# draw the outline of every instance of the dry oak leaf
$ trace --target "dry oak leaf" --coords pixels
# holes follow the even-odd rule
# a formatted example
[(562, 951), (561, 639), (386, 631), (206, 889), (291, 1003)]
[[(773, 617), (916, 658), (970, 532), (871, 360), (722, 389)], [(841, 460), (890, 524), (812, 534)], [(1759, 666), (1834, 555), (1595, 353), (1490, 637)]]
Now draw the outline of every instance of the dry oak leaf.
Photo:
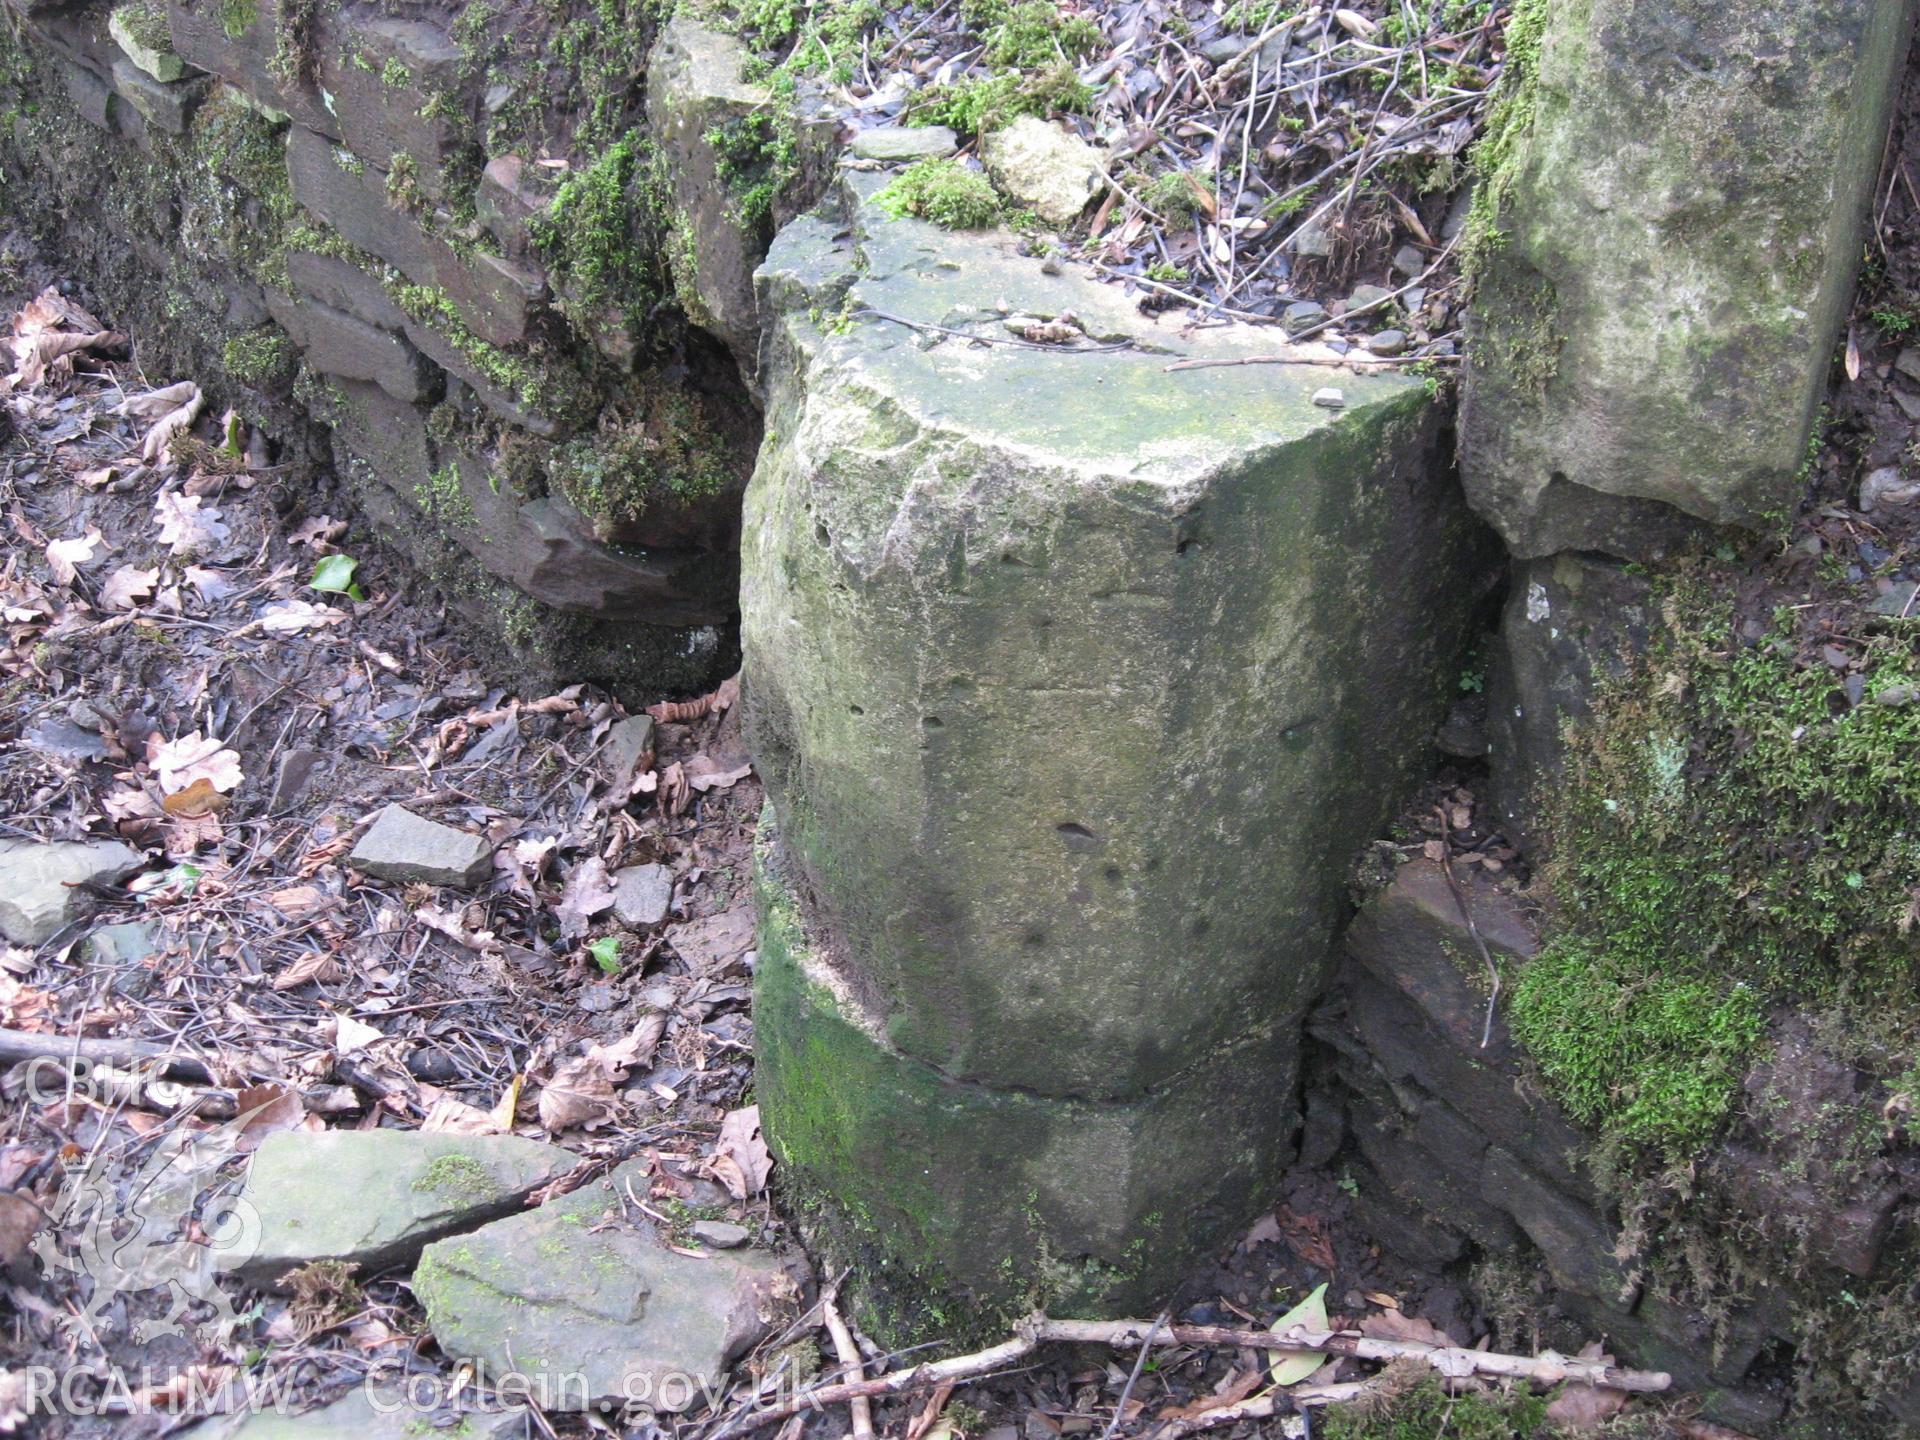
[(715, 1153), (708, 1165), (714, 1176), (738, 1200), (743, 1201), (765, 1189), (773, 1164), (771, 1154), (761, 1131), (758, 1105), (729, 1112), (723, 1120)]
[(97, 527), (92, 527), (81, 537), (50, 542), (45, 548), (45, 555), (56, 581), (64, 585), (71, 585), (77, 577), (78, 567), (93, 561), (95, 547), (103, 543), (103, 535)]
[(434, 1100), (420, 1126), (421, 1133), (441, 1133), (465, 1135), (487, 1135), (503, 1133), (503, 1128), (491, 1113), (446, 1094), (440, 1094)]
[(696, 791), (704, 793), (709, 790), (730, 788), (753, 772), (750, 760), (735, 767), (723, 767), (703, 752), (692, 756), (685, 764), (684, 773), (688, 784)]
[(155, 421), (142, 444), (141, 455), (145, 464), (157, 464), (166, 457), (172, 438), (190, 427), (204, 408), (205, 401), (199, 387), (189, 380), (126, 399), (118, 409), (128, 416)]
[(1424, 1319), (1406, 1314), (1396, 1308), (1363, 1317), (1358, 1326), (1363, 1335), (1375, 1339), (1416, 1341), (1444, 1348), (1460, 1348), (1454, 1339)]
[(564, 936), (575, 937), (585, 933), (592, 916), (611, 907), (615, 898), (615, 892), (604, 863), (599, 857), (593, 856), (573, 868), (555, 915)]
[(295, 633), (337, 623), (348, 618), (347, 613), (341, 610), (300, 600), (293, 600), (266, 607), (256, 622), (262, 629), (277, 633)]
[(231, 802), (230, 797), (221, 793), (207, 774), (201, 774), (183, 789), (167, 796), (161, 805), (165, 813), (177, 819), (188, 820), (211, 816), (225, 809)]
[(161, 573), (159, 568), (141, 569), (132, 565), (122, 565), (109, 574), (102, 588), (100, 598), (104, 607), (111, 611), (134, 609), (140, 601), (150, 597)]
[(340, 978), (343, 972), (341, 967), (330, 952), (317, 949), (306, 952), (272, 980), (272, 990), (287, 991), (307, 983), (331, 982)]
[(237, 752), (224, 748), (224, 742), (196, 731), (157, 745), (150, 737), (148, 759), (164, 792), (171, 795), (184, 790), (198, 779), (206, 778), (214, 790), (225, 792), (234, 790), (244, 778)]
[(236, 1097), (236, 1112), (239, 1118), (237, 1153), (253, 1153), (269, 1135), (282, 1131), (303, 1128), (307, 1118), (303, 1102), (298, 1091), (283, 1081), (269, 1080), (240, 1090)]
[(226, 539), (230, 532), (221, 519), (222, 512), (215, 507), (204, 506), (201, 497), (168, 491), (157, 496), (154, 508), (154, 519), (159, 531), (159, 538), (176, 555), (188, 554), (215, 546)]

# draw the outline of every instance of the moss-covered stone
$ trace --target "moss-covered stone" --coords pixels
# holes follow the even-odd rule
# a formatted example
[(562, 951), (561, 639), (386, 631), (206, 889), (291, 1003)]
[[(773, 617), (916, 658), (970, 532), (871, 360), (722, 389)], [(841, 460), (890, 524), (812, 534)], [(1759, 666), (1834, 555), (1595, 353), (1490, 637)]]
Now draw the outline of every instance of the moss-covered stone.
[(1151, 1095), (1126, 1103), (1060, 1099), (954, 1081), (892, 1047), (878, 1018), (852, 994), (827, 951), (835, 942), (808, 914), (768, 822), (756, 853), (756, 894), (760, 917), (755, 997), (759, 1105), (786, 1184), (819, 1241), (859, 1268), (862, 1309), (881, 1334), (989, 1335), (1036, 1306), (1062, 1316), (1136, 1310), (1153, 1302), (1244, 1217), (1290, 1156), (1292, 1043), (1282, 1024), (1271, 1025), (1228, 1045)]
[(1704, 523), (1755, 526), (1790, 502), (1856, 262), (1864, 204), (1879, 163), (1895, 73), (1904, 54), (1908, 7), (1901, 0), (1845, 5), (1776, 0), (1538, 0), (1517, 6), (1509, 38), (1509, 75), (1479, 151), (1480, 188), (1468, 240), (1476, 281), (1460, 446), (1469, 498), (1523, 557), (1579, 548), (1644, 559)]

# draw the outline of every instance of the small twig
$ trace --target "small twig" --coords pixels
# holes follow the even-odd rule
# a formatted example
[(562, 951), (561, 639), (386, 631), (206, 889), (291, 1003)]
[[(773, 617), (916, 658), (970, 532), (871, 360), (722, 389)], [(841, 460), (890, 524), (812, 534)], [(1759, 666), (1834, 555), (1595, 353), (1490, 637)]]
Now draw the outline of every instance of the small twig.
[[(847, 1385), (857, 1387), (866, 1379), (861, 1355), (844, 1320), (837, 1309), (836, 1296), (831, 1293), (822, 1297), (820, 1305), (822, 1320), (833, 1342), (836, 1354), (845, 1372)], [(847, 1398), (854, 1440), (873, 1440), (874, 1433), (870, 1398), (863, 1394), (853, 1394)]]
[(1487, 968), (1491, 982), (1480, 1047), (1486, 1050), (1490, 1045), (1498, 998), (1501, 992), (1501, 976), (1498, 966), (1480, 932), (1451, 866), (1451, 849), (1447, 836), (1447, 818), (1443, 809), (1435, 807), (1442, 826), (1441, 851), (1441, 867), (1457, 908)]
[(1169, 1312), (1163, 1311), (1156, 1319), (1142, 1343), (1134, 1365), (1117, 1400), (1114, 1414), (1103, 1435), (1103, 1440), (1112, 1440), (1124, 1421), (1127, 1403), (1143, 1371), (1155, 1338), (1171, 1317)]

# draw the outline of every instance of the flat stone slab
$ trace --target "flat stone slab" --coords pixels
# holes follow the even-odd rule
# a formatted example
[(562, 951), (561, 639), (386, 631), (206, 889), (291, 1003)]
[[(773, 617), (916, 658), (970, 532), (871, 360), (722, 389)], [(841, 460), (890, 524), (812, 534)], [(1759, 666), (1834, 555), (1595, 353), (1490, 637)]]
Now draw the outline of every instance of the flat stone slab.
[(0, 841), (0, 931), (12, 945), (38, 946), (65, 925), (94, 911), (99, 900), (83, 886), (113, 886), (145, 863), (143, 855), (124, 844), (112, 841), (60, 842)]
[(637, 928), (661, 924), (668, 914), (673, 884), (672, 871), (666, 866), (658, 863), (620, 869), (612, 877), (615, 889), (614, 912), (620, 923)]
[(944, 125), (918, 127), (881, 127), (864, 131), (855, 136), (848, 149), (855, 158), (879, 161), (911, 161), (929, 158), (943, 158), (954, 154), (959, 149), (957, 135)]
[(490, 874), (492, 845), (484, 838), (416, 815), (395, 803), (382, 810), (347, 858), (350, 865), (369, 875), (398, 882), (467, 887), (478, 885)]
[(299, 1414), (278, 1413), (271, 1409), (247, 1412), (206, 1421), (187, 1432), (197, 1440), (427, 1440), (440, 1435), (449, 1440), (507, 1440), (525, 1433), (526, 1411), (515, 1407), (491, 1411), (419, 1408), (403, 1391), (376, 1391), (371, 1396), (365, 1388), (355, 1388), (331, 1403)]
[(564, 1149), (513, 1136), (472, 1136), (392, 1130), (292, 1132), (270, 1135), (253, 1158), (242, 1197), (260, 1217), (260, 1241), (251, 1253), (223, 1252), (219, 1265), (259, 1284), (316, 1260), (335, 1259), (359, 1264), (363, 1276), (408, 1264), (426, 1244), (511, 1214), (533, 1191), (576, 1166), (580, 1157)]
[(729, 1363), (762, 1338), (798, 1293), (781, 1262), (762, 1251), (728, 1251), (696, 1259), (665, 1248), (652, 1234), (603, 1221), (603, 1211), (618, 1208), (618, 1183), (603, 1196), (595, 1185), (541, 1208), (427, 1247), (412, 1280), (436, 1339), (446, 1354), (475, 1361), (490, 1375), (517, 1374), (546, 1396), (554, 1409), (580, 1410), (600, 1400), (627, 1400), (678, 1413), (699, 1402), (706, 1386), (718, 1386)]

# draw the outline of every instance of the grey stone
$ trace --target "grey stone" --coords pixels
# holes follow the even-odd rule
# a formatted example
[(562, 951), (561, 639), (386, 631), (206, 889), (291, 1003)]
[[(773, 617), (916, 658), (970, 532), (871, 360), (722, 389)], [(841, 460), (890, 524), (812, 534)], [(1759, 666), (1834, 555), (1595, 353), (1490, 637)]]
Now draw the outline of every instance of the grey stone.
[(394, 803), (387, 805), (348, 855), (348, 864), (372, 876), (403, 883), (472, 887), (481, 883), (490, 875), (492, 846), (485, 838), (418, 816)]
[(1536, 90), (1502, 171), (1487, 179), (1501, 243), (1480, 248), (1461, 410), (1461, 466), (1469, 497), (1523, 559), (1574, 549), (1649, 560), (1707, 525), (1762, 526), (1766, 515), (1795, 501), (1815, 410), (1826, 393), (1829, 358), (1859, 262), (1861, 222), (1882, 151), (1895, 79), (1906, 52), (1906, 0), (1812, 7), (1783, 0), (1690, 0), (1660, 9), (1655, 40), (1643, 0), (1601, 0), (1550, 11), (1529, 84)]
[(403, 402), (431, 402), (440, 392), (440, 374), (406, 338), (310, 299), (302, 304), (278, 302), (269, 291), (269, 307), (277, 321), (302, 349), (304, 361), (316, 372), (339, 378), (373, 383)]
[(360, 1385), (328, 1404), (293, 1415), (273, 1409), (248, 1410), (203, 1422), (187, 1432), (196, 1440), (427, 1440), (442, 1434), (449, 1440), (515, 1440), (527, 1431), (527, 1412), (521, 1408), (470, 1409), (450, 1403), (430, 1409), (418, 1406), (419, 1397), (432, 1391), (385, 1390)]
[(198, 77), (163, 83), (146, 74), (129, 59), (115, 61), (112, 72), (114, 90), (150, 125), (171, 134), (185, 134), (195, 112), (211, 93), (212, 81), (209, 77)]
[(380, 1129), (277, 1132), (267, 1138), (251, 1160), (242, 1197), (258, 1217), (260, 1238), (251, 1254), (238, 1249), (219, 1253), (218, 1267), (264, 1284), (300, 1266), (326, 1258), (356, 1263), (364, 1276), (410, 1264), (427, 1243), (472, 1229), (518, 1210), (532, 1192), (575, 1167), (580, 1158), (567, 1150), (510, 1135), (469, 1135)]
[[(254, 109), (281, 122), (293, 118), (299, 128), (330, 139), (339, 139), (338, 120), (319, 94), (308, 86), (283, 86), (272, 72), (283, 28), (298, 20), (300, 0), (257, 0), (243, 8), (168, 0), (167, 7), (170, 36), (174, 50), (190, 65), (220, 78)], [(234, 34), (227, 27), (237, 21)]]
[(649, 61), (647, 95), (650, 135), (667, 156), (672, 196), (691, 245), (668, 247), (676, 289), (690, 317), (726, 343), (748, 375), (757, 365), (760, 326), (752, 275), (771, 238), (764, 221), (751, 226), (741, 221), (736, 197), (722, 177), (718, 151), (709, 136), (746, 117), (764, 112), (771, 103), (767, 90), (742, 78), (751, 55), (739, 39), (682, 13), (667, 23)]
[(1327, 258), (1333, 254), (1333, 239), (1323, 222), (1317, 219), (1310, 219), (1302, 224), (1288, 243), (1288, 248), (1298, 255), (1310, 258)]
[(891, 162), (947, 157), (956, 153), (959, 147), (958, 137), (946, 126), (916, 126), (912, 127), (882, 127), (864, 131), (855, 136), (849, 148), (855, 158)]
[(980, 156), (996, 184), (1017, 203), (1029, 208), (1050, 225), (1071, 225), (1106, 185), (1105, 155), (1058, 124), (1032, 116), (1023, 116), (983, 137)]
[(63, 926), (90, 914), (99, 901), (85, 886), (113, 886), (146, 863), (142, 854), (119, 842), (101, 841), (43, 843), (17, 840), (0, 840), (0, 931), (12, 944), (32, 947), (44, 942)]
[(404, 155), (414, 162), (415, 182), (421, 194), (437, 202), (447, 195), (445, 164), (467, 131), (465, 118), (429, 101), (436, 95), (460, 95), (463, 90), (461, 51), (444, 30), (426, 20), (342, 12), (338, 25), (350, 36), (350, 42), (318, 47), (319, 81), (331, 100), (341, 142), (354, 153), (390, 169), (393, 156)]
[(614, 912), (621, 924), (636, 928), (652, 927), (664, 921), (668, 913), (673, 883), (672, 872), (665, 866), (657, 863), (619, 869), (612, 877), (615, 889)]
[(690, 1227), (692, 1236), (703, 1243), (717, 1249), (736, 1249), (750, 1244), (751, 1235), (745, 1226), (730, 1222), (704, 1220), (697, 1222)]
[(1315, 406), (1332, 410), (1343, 409), (1347, 403), (1344, 391), (1337, 387), (1323, 387), (1315, 390), (1311, 398)]
[(1898, 353), (1893, 363), (1894, 370), (1912, 380), (1920, 383), (1920, 352), (1911, 347), (1903, 347)]
[(1403, 244), (1394, 253), (1391, 263), (1393, 270), (1404, 277), (1411, 279), (1421, 274), (1427, 267), (1427, 262), (1422, 252), (1411, 244)]
[(87, 962), (94, 968), (111, 974), (109, 984), (114, 993), (134, 999), (146, 993), (153, 981), (153, 973), (146, 963), (157, 950), (158, 924), (151, 921), (136, 921), (104, 926), (94, 930), (86, 939)]
[(654, 720), (643, 714), (623, 718), (610, 727), (601, 749), (600, 762), (609, 784), (616, 790), (630, 785), (641, 762), (654, 752)]
[[(1388, 287), (1369, 284), (1362, 284), (1354, 287), (1345, 301), (1343, 314), (1350, 314), (1387, 300), (1393, 293)], [(1366, 310), (1367, 314), (1375, 317), (1376, 324), (1379, 317), (1378, 311)]]
[(1542, 1254), (1557, 1283), (1575, 1291), (1616, 1304), (1631, 1304), (1627, 1270), (1614, 1253), (1616, 1237), (1592, 1209), (1560, 1191), (1521, 1164), (1508, 1151), (1496, 1146), (1487, 1151), (1480, 1198), (1510, 1215)]
[(1920, 495), (1920, 483), (1903, 480), (1900, 466), (1886, 466), (1870, 471), (1862, 481), (1859, 494), (1860, 508), (1864, 511), (1873, 511), (1885, 506), (1890, 507), (1908, 504)]
[[(847, 171), (841, 212), (782, 231), (762, 272), (769, 443), (747, 501), (742, 584), (746, 727), (802, 891), (819, 898), (804, 959), (763, 908), (756, 987), (759, 1092), (768, 1135), (794, 1183), (825, 1191), (828, 1227), (847, 1209), (874, 1217), (860, 1238), (913, 1273), (954, 1276), (985, 1307), (1041, 1283), (1039, 1253), (1091, 1257), (1082, 1304), (1139, 1303), (1233, 1224), (1291, 1146), (1292, 1104), (1229, 1101), (1231, 1087), (1291, 1096), (1299, 1016), (1325, 979), (1345, 888), (1340, 864), (1390, 813), (1441, 715), (1486, 541), (1434, 467), (1437, 412), (1419, 384), (1391, 374), (1343, 376), (1344, 410), (1314, 406), (1311, 371), (1169, 370), (1171, 360), (1270, 353), (1270, 331), (1243, 325), (1185, 332), (1083, 275), (1018, 255), (1010, 236), (954, 233), (886, 215), (868, 201), (885, 177)], [(1005, 313), (1075, 314), (1090, 338), (1134, 344), (1098, 352), (918, 343), (895, 323), (818, 319), (868, 309), (997, 336)], [(1202, 1216), (1137, 1246), (1153, 1216)], [(1289, 857), (1248, 882), (1246, 851)], [(1181, 775), (1182, 804), (1165, 804), (1166, 774)]]
[[(435, 1337), (446, 1354), (476, 1362), (491, 1374), (514, 1373), (548, 1385), (548, 1408), (575, 1412), (603, 1399), (643, 1402), (670, 1413), (685, 1410), (701, 1398), (702, 1385), (718, 1385), (727, 1367), (792, 1310), (799, 1288), (776, 1259), (760, 1251), (714, 1252), (698, 1259), (671, 1251), (651, 1234), (594, 1214), (601, 1193), (590, 1187), (563, 1200), (427, 1247), (412, 1280)], [(604, 1195), (617, 1216), (622, 1205), (617, 1192)]]
[(182, 79), (186, 72), (185, 64), (169, 45), (156, 45), (145, 43), (134, 35), (129, 20), (135, 7), (123, 5), (110, 13), (108, 23), (109, 33), (131, 63), (155, 81), (169, 83)]
[(1281, 313), (1282, 323), (1289, 335), (1296, 335), (1328, 320), (1329, 316), (1325, 308), (1317, 302), (1303, 300), (1289, 303)]
[(1399, 355), (1406, 350), (1408, 342), (1406, 334), (1400, 330), (1390, 329), (1375, 333), (1366, 339), (1365, 348), (1372, 354), (1385, 357)]
[(1488, 677), (1488, 736), (1493, 756), (1490, 795), (1507, 838), (1528, 854), (1538, 855), (1552, 842), (1545, 826), (1544, 802), (1564, 771), (1566, 741), (1563, 727), (1590, 715), (1595, 686), (1623, 673), (1631, 658), (1644, 650), (1656, 618), (1649, 581), (1644, 574), (1603, 557), (1569, 554), (1517, 563)]

